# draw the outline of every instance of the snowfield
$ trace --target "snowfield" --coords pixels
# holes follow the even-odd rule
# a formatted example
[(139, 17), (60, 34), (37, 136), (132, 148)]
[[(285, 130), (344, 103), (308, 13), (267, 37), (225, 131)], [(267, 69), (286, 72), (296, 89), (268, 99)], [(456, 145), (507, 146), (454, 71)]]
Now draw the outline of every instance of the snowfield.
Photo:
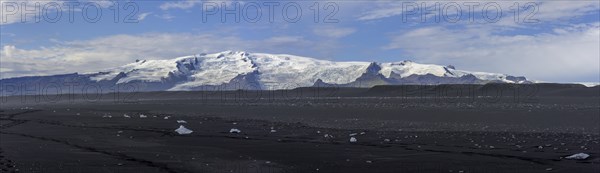
[(413, 75), (433, 75), (438, 77), (459, 78), (468, 75), (472, 75), (481, 80), (511, 83), (521, 83), (522, 81), (508, 79), (508, 75), (482, 72), (473, 72), (458, 70), (451, 66), (445, 66), (429, 64), (421, 64), (409, 61), (404, 61), (389, 63), (355, 62), (337, 62), (284, 54), (251, 53), (240, 51), (227, 51), (218, 53), (186, 56), (168, 60), (142, 60), (96, 74), (91, 74), (90, 79), (97, 82), (118, 79), (117, 84), (126, 83), (134, 81), (153, 82), (164, 82), (170, 79), (178, 79), (173, 86), (167, 89), (173, 91), (185, 91), (204, 86), (216, 86), (229, 83), (237, 78), (244, 80), (256, 80), (256, 84), (262, 89), (291, 89), (299, 87), (311, 87), (319, 80), (328, 84), (347, 84), (355, 81), (365, 74), (374, 72), (386, 78), (404, 78)]

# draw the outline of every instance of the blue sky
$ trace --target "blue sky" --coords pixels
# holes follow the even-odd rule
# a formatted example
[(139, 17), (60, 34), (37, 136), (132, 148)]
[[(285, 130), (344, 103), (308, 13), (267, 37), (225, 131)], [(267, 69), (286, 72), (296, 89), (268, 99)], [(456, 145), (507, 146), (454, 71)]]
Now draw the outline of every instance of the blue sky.
[[(343, 1), (304, 0), (300, 1), (134, 1), (76, 1), (66, 1), (70, 4), (80, 3), (73, 8), (73, 22), (69, 21), (67, 5), (61, 0), (29, 1), (2, 0), (0, 66), (1, 78), (24, 76), (98, 71), (132, 62), (136, 59), (166, 59), (200, 53), (210, 53), (228, 50), (241, 50), (251, 52), (291, 54), (335, 61), (365, 61), (392, 62), (406, 60), (444, 65), (451, 64), (462, 70), (494, 72), (525, 76), (531, 79), (552, 82), (600, 82), (600, 2), (596, 0), (588, 1), (374, 1), (347, 0)], [(232, 14), (220, 15), (224, 5), (231, 10), (237, 4), (240, 21), (236, 22)], [(22, 16), (23, 8), (41, 11), (39, 23), (31, 14)], [(95, 23), (88, 21), (96, 17), (97, 9), (101, 9), (101, 16)], [(62, 17), (52, 20), (58, 14), (55, 7), (61, 7)], [(437, 10), (426, 14), (420, 14), (422, 9)], [(302, 9), (301, 18), (296, 18), (296, 9)], [(114, 21), (116, 6), (119, 12), (118, 22)], [(268, 4), (278, 3), (271, 12)], [(519, 17), (514, 17), (518, 5)], [(319, 15), (315, 16), (315, 10), (318, 5)], [(252, 20), (259, 13), (260, 19)], [(500, 9), (503, 14), (496, 18)], [(268, 20), (272, 13), (274, 20)]]

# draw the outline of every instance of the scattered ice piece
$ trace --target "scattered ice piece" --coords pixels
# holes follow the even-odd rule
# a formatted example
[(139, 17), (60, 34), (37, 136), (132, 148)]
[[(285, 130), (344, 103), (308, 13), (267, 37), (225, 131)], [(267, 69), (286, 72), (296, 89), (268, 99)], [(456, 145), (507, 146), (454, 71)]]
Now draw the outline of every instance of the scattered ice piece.
[(365, 135), (367, 133), (365, 132), (361, 132), (360, 135)]
[(272, 162), (268, 161), (265, 161), (266, 164), (270, 164)]
[(579, 154), (574, 154), (570, 156), (564, 158), (569, 159), (580, 160), (584, 160), (588, 158), (591, 155), (584, 153), (577, 153)]
[(351, 137), (350, 140), (351, 143), (353, 143), (357, 142), (357, 139), (355, 137)]
[(132, 118), (128, 115), (126, 114), (122, 115), (126, 118)]
[(165, 116), (166, 117), (162, 118), (166, 120), (170, 118), (170, 116)]
[(147, 116), (143, 114), (140, 114), (139, 117), (142, 118), (147, 118)]
[(327, 138), (333, 138), (333, 136), (328, 134), (325, 134), (324, 137)]
[(322, 132), (318, 131), (317, 130), (317, 134), (320, 134)]
[(278, 132), (274, 129), (271, 129), (270, 131), (271, 133), (275, 133)]
[(188, 123), (184, 120), (177, 120), (177, 123), (181, 124), (186, 123)]
[(384, 142), (390, 142), (390, 139), (384, 139)]
[(241, 130), (234, 128), (232, 128), (232, 130), (231, 128), (229, 132), (232, 133), (241, 133)]
[(369, 160), (367, 160), (366, 163), (370, 163), (369, 164), (373, 162)]
[(349, 134), (349, 136), (356, 136), (358, 134), (356, 133), (353, 133)]
[(192, 133), (193, 131), (184, 127), (183, 125), (180, 125), (178, 129), (175, 130), (178, 134), (183, 135)]
[(546, 171), (552, 171), (554, 169), (552, 168), (546, 168)]
[(237, 122), (234, 122), (231, 124), (236, 125), (237, 125)]

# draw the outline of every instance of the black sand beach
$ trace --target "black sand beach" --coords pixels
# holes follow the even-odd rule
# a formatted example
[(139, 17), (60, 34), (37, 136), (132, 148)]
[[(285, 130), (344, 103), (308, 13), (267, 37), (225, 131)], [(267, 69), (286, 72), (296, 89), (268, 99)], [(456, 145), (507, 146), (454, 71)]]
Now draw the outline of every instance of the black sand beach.
[[(111, 93), (98, 100), (84, 99), (81, 95), (53, 102), (22, 101), (22, 97), (4, 97), (0, 115), (0, 172), (246, 172), (251, 173), (276, 172), (450, 172), (600, 172), (600, 102), (597, 95), (584, 94), (577, 96), (547, 92), (525, 101), (509, 97), (483, 100), (479, 98), (387, 97), (377, 96), (363, 88), (353, 91), (339, 92), (337, 96), (309, 97), (279, 97), (249, 98), (229, 93), (210, 94), (206, 97), (198, 97), (199, 92), (173, 92), (139, 93), (130, 100), (111, 99)], [(564, 157), (577, 153), (586, 153), (591, 156), (584, 160), (571, 160)], [(175, 132), (181, 124), (194, 132), (182, 136)], [(230, 133), (231, 128), (239, 129), (241, 133)], [(357, 142), (350, 142), (352, 136)], [(563, 91), (567, 93), (580, 91)]]

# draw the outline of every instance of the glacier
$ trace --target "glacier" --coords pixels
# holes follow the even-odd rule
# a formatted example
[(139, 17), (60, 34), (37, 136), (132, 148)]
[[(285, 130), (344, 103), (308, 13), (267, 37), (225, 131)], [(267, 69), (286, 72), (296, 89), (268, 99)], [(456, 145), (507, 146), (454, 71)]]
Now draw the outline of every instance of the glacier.
[(250, 53), (243, 51), (225, 51), (216, 53), (205, 53), (163, 60), (139, 60), (135, 62), (114, 68), (92, 73), (59, 75), (2, 79), (2, 82), (44, 82), (69, 79), (70, 80), (76, 79), (89, 83), (104, 85), (142, 84), (145, 88), (138, 91), (184, 91), (217, 89), (222, 90), (236, 90), (240, 89), (259, 90), (269, 90), (292, 89), (300, 87), (328, 86), (347, 87), (371, 87), (377, 85), (397, 85), (412, 84), (425, 85), (448, 84), (475, 84), (498, 83), (532, 83), (524, 77), (517, 77), (504, 74), (458, 70), (454, 67), (431, 64), (422, 64), (410, 61), (388, 62), (338, 62), (285, 54)]

